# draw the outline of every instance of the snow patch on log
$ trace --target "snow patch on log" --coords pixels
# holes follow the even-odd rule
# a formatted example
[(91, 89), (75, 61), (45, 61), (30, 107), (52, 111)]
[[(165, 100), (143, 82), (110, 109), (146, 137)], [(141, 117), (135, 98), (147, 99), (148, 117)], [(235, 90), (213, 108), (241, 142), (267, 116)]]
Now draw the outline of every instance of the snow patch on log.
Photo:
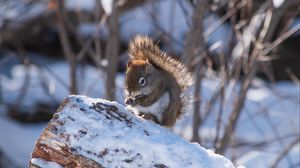
[(234, 167), (231, 161), (220, 155), (218, 155), (211, 151), (203, 148), (197, 144), (188, 142), (180, 137), (174, 134), (167, 129), (160, 126), (151, 121), (145, 120), (135, 115), (127, 108), (121, 105), (116, 102), (112, 102), (101, 99), (94, 99), (83, 96), (77, 96), (73, 95), (64, 100), (58, 111), (53, 117), (37, 142), (30, 163), (31, 168), (38, 166), (36, 158), (40, 164), (41, 160), (49, 162), (55, 162), (64, 167), (72, 166), (89, 167), (157, 167), (161, 168), (170, 167), (195, 167), (199, 168), (204, 167), (223, 167)]
[(63, 168), (63, 167), (55, 162), (52, 162), (46, 161), (42, 159), (33, 158), (31, 161), (32, 164), (40, 167), (47, 168)]

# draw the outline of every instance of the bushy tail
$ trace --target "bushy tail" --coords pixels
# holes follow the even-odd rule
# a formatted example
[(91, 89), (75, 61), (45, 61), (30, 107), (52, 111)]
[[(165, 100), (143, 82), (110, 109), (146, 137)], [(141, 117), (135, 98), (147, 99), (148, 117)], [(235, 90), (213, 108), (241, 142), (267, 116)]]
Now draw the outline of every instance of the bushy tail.
[(158, 46), (154, 44), (153, 40), (146, 36), (143, 36), (139, 35), (134, 37), (132, 41), (129, 43), (129, 47), (128, 51), (131, 58), (131, 59), (138, 60), (147, 60), (152, 64), (157, 66), (173, 75), (178, 84), (182, 90), (182, 91), (193, 84), (193, 79), (186, 66), (180, 62), (169, 56), (164, 52), (160, 50)]

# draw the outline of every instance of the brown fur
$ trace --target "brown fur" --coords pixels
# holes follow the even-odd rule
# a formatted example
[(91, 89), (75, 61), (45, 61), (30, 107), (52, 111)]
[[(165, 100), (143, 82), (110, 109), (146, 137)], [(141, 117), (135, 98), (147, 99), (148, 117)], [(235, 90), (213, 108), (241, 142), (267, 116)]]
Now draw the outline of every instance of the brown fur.
[[(170, 127), (175, 124), (176, 120), (180, 115), (184, 104), (182, 100), (182, 93), (186, 88), (192, 84), (192, 78), (186, 67), (182, 64), (174, 59), (170, 57), (163, 52), (155, 45), (151, 39), (147, 37), (137, 36), (130, 42), (129, 47), (129, 52), (131, 59), (128, 64), (126, 73), (125, 86), (128, 93), (127, 98), (131, 96), (131, 93), (138, 91), (142, 93), (147, 93), (150, 89), (150, 94), (143, 94), (134, 100), (134, 104), (139, 105), (145, 107), (152, 105), (154, 103), (162, 96), (166, 93), (169, 93), (170, 97), (169, 103), (163, 113), (161, 121), (158, 122), (164, 126)], [(148, 83), (147, 86), (139, 86), (139, 79), (142, 77), (146, 78)], [(153, 118), (148, 115), (144, 115), (147, 120)]]
[(137, 36), (130, 42), (128, 51), (130, 56), (132, 60), (146, 60), (153, 64), (170, 73), (176, 80), (179, 86), (183, 89), (185, 89), (193, 84), (193, 79), (186, 66), (184, 65), (180, 62), (169, 56), (164, 52), (159, 49), (157, 45), (154, 44), (153, 40), (148, 37), (144, 36)]

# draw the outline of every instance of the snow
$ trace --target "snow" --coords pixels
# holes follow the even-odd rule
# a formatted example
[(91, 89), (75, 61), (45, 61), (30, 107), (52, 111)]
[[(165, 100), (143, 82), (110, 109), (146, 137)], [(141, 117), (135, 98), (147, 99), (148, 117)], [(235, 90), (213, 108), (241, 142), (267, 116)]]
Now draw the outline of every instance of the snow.
[(95, 0), (83, 0), (85, 1), (81, 0), (66, 0), (65, 3), (65, 5), (67, 9), (76, 10), (88, 10), (86, 11), (94, 10), (95, 8)]
[(7, 118), (5, 118), (1, 116), (0, 119), (0, 131), (1, 135), (0, 142), (0, 151), (13, 161), (13, 164), (15, 164), (19, 167), (24, 167), (27, 165), (30, 158), (30, 154), (33, 149), (35, 142), (40, 135), (43, 129), (44, 125), (45, 124), (33, 124), (28, 125), (20, 124)]
[[(138, 118), (127, 108), (115, 102), (111, 102), (101, 99), (95, 99), (84, 96), (73, 95), (68, 97), (68, 104), (58, 113), (56, 122), (65, 123), (56, 129), (58, 133), (64, 135), (70, 135), (66, 142), (69, 148), (74, 149), (79, 154), (95, 161), (104, 167), (154, 167), (160, 164), (165, 166), (174, 168), (189, 167), (195, 167), (199, 168), (206, 167), (221, 168), (225, 167), (227, 168), (234, 167), (230, 161), (222, 156), (205, 149), (195, 143), (190, 143), (166, 129), (158, 125), (151, 121)], [(120, 120), (114, 119), (109, 119), (108, 114), (116, 117), (123, 116)], [(100, 104), (101, 108), (93, 108), (95, 104)], [(118, 112), (109, 111), (114, 108), (109, 106), (114, 106)], [(79, 135), (84, 129), (85, 134)], [(120, 121), (122, 118), (125, 121)]]
[[(41, 68), (33, 64), (27, 67), (23, 65), (16, 65), (12, 67), (11, 72), (11, 79), (6, 75), (0, 74), (1, 84), (3, 91), (2, 95), (4, 103), (13, 104), (16, 100), (19, 94), (19, 91), (22, 87), (24, 83), (24, 78), (28, 75), (30, 79), (29, 82), (28, 93), (41, 93), (39, 94), (26, 94), (26, 95), (21, 105), (25, 107), (30, 107), (34, 106), (37, 102), (53, 102), (52, 98), (54, 97), (56, 102), (60, 102), (68, 93), (69, 81), (67, 77), (69, 76), (68, 72), (69, 66), (64, 62), (59, 61), (52, 64), (46, 65), (50, 70), (50, 71), (44, 68)], [(82, 94), (85, 94), (90, 96), (97, 97), (104, 95), (104, 90), (102, 90), (104, 84), (102, 79), (104, 78), (104, 74), (100, 72), (95, 68), (88, 65), (82, 69), (78, 71), (78, 77), (80, 74), (84, 74), (84, 79), (79, 84), (79, 89)], [(43, 82), (46, 82), (46, 89), (42, 86)]]
[(273, 2), (274, 7), (277, 8), (281, 6), (284, 2), (286, 0), (272, 0)]
[(101, 4), (106, 14), (109, 15), (111, 14), (113, 7), (113, 0), (101, 0)]
[(31, 159), (31, 163), (37, 165), (35, 166), (39, 166), (45, 168), (62, 168), (62, 166), (61, 166), (55, 162), (51, 162), (36, 158), (32, 158), (34, 159)]
[(20, 24), (38, 15), (40, 15), (44, 12), (45, 12), (47, 4), (46, 3), (47, 1), (42, 0), (37, 2), (33, 5), (30, 3), (26, 1), (8, 0), (10, 1), (0, 1), (0, 29), (4, 24), (8, 24), (10, 26), (16, 26), (16, 24)]

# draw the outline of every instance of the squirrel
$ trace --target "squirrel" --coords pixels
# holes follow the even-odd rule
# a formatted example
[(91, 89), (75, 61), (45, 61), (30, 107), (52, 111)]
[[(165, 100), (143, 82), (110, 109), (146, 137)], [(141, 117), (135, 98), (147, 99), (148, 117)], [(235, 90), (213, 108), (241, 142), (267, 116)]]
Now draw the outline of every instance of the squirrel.
[(125, 104), (129, 106), (134, 112), (145, 119), (151, 120), (165, 127), (172, 127), (176, 123), (176, 119), (181, 116), (186, 105), (185, 101), (186, 97), (183, 93), (193, 82), (192, 76), (185, 65), (171, 57), (164, 52), (160, 50), (158, 46), (154, 44), (153, 40), (146, 36), (137, 35), (129, 43), (128, 52), (130, 59), (127, 66), (125, 81), (125, 96), (126, 94)]

